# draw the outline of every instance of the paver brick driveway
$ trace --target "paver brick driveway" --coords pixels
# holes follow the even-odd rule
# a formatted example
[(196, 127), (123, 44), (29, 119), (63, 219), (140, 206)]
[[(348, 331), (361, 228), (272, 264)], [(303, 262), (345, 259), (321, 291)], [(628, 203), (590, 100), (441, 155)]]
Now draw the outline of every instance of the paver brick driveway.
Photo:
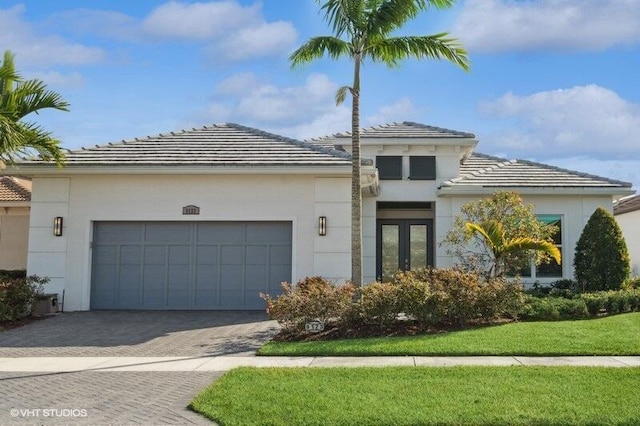
[[(277, 332), (278, 326), (261, 312), (219, 311), (92, 311), (66, 313), (0, 333), (0, 357), (119, 356), (209, 356), (253, 353), (261, 344)], [(16, 373), (0, 372), (0, 424), (126, 424), (157, 425), (213, 424), (206, 419), (186, 408), (195, 394), (220, 376), (222, 372), (133, 372), (83, 371), (70, 373)], [(85, 410), (86, 417), (44, 417), (33, 410)], [(31, 410), (31, 417), (11, 414), (20, 409)]]
[(239, 311), (90, 311), (65, 313), (18, 328), (0, 333), (0, 357), (79, 356), (208, 356), (252, 353), (278, 331), (276, 321), (268, 321), (264, 312)]

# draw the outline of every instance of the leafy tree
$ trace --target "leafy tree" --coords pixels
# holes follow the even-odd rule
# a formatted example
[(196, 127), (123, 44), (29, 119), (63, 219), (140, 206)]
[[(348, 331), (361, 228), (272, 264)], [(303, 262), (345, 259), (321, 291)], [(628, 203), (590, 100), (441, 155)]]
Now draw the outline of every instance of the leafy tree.
[(42, 159), (55, 161), (58, 165), (62, 165), (64, 158), (63, 152), (59, 146), (59, 141), (51, 137), (51, 133), (46, 131), (34, 123), (21, 121), (28, 115), (49, 108), (67, 111), (68, 104), (55, 92), (47, 90), (45, 83), (37, 79), (23, 80), (15, 70), (14, 55), (9, 51), (5, 51), (3, 60), (0, 66), (0, 161), (13, 164), (17, 156), (31, 154), (35, 151)]
[[(555, 226), (539, 221), (534, 213), (532, 205), (525, 205), (519, 193), (504, 191), (496, 191), (492, 196), (464, 204), (461, 208), (461, 214), (455, 218), (452, 228), (441, 243), (446, 247), (447, 254), (455, 258), (456, 266), (467, 271), (483, 272), (489, 275), (514, 274), (529, 267), (532, 259), (538, 264), (549, 259), (555, 256), (547, 250), (539, 250), (533, 247), (525, 248), (524, 240), (530, 243), (552, 242), (551, 238), (557, 230)], [(492, 246), (514, 246), (508, 250), (503, 247), (498, 250), (499, 257)], [(482, 228), (485, 233), (479, 232), (478, 228)], [(519, 244), (523, 246), (516, 249)]]
[(390, 67), (397, 66), (400, 60), (413, 57), (419, 59), (446, 59), (466, 70), (470, 67), (465, 51), (457, 40), (450, 38), (448, 33), (423, 36), (390, 36), (395, 31), (401, 29), (406, 22), (414, 18), (421, 12), (431, 7), (442, 9), (450, 8), (456, 0), (326, 0), (321, 6), (326, 20), (332, 27), (333, 35), (313, 37), (295, 51), (289, 58), (293, 67), (321, 58), (326, 55), (332, 59), (347, 57), (353, 62), (353, 81), (351, 86), (340, 87), (336, 95), (336, 103), (341, 104), (349, 92), (352, 96), (352, 233), (351, 240), (352, 262), (352, 282), (356, 285), (362, 284), (362, 251), (360, 161), (360, 99), (361, 91), (360, 68), (366, 59), (376, 62), (381, 62)]
[(558, 248), (552, 242), (544, 240), (538, 240), (527, 237), (523, 237), (507, 238), (504, 227), (501, 222), (494, 220), (489, 220), (481, 224), (473, 223), (466, 223), (466, 228), (469, 232), (480, 235), (484, 241), (485, 246), (489, 249), (493, 257), (493, 263), (490, 268), (488, 276), (502, 277), (509, 265), (507, 263), (509, 256), (513, 254), (528, 253), (532, 251), (539, 251), (547, 254), (553, 258), (559, 265), (561, 261), (561, 254)]
[(619, 289), (630, 274), (630, 258), (624, 237), (613, 215), (602, 207), (598, 207), (591, 216), (584, 228), (582, 233), (576, 245), (574, 263), (576, 280), (579, 288), (583, 291), (614, 290)]

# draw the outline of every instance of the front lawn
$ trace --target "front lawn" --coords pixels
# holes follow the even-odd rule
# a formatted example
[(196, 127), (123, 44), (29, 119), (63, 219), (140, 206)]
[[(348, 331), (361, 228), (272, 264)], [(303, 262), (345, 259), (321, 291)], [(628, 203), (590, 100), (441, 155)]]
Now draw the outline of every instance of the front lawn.
[(299, 342), (269, 342), (259, 349), (258, 355), (319, 356), (344, 356), (403, 355), (426, 356), (518, 355), (543, 356), (580, 355), (640, 355), (640, 313), (637, 312), (596, 319), (573, 321), (512, 323), (503, 325), (434, 334), (416, 336), (365, 338)]
[(510, 367), (463, 367), (441, 368), (389, 367), (385, 368), (241, 368), (229, 372), (198, 395), (191, 404), (192, 409), (223, 425), (505, 425), (623, 425), (640, 424), (640, 402), (636, 388), (640, 380), (640, 368)]

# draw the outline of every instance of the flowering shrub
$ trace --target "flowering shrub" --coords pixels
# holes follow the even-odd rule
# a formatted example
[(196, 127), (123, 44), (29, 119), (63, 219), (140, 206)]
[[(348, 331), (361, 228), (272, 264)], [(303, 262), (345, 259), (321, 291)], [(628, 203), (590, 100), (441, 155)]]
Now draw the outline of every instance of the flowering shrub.
[(305, 324), (310, 321), (319, 321), (330, 327), (334, 326), (350, 317), (349, 313), (356, 290), (352, 284), (336, 285), (320, 277), (307, 277), (294, 285), (287, 283), (282, 283), (283, 294), (274, 299), (269, 295), (261, 294), (267, 305), (267, 312), (271, 319), (277, 320), (285, 333), (299, 333), (305, 331)]

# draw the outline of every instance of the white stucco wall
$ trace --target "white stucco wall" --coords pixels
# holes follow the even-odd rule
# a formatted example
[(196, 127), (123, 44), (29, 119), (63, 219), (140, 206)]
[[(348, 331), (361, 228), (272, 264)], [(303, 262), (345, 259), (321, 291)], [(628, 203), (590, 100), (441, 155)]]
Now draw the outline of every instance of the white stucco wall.
[[(562, 228), (563, 278), (573, 278), (574, 274), (573, 261), (575, 253), (575, 247), (584, 227), (596, 208), (602, 207), (612, 212), (612, 200), (610, 196), (566, 195), (533, 195), (521, 194), (525, 204), (533, 204), (535, 214), (553, 214), (562, 216)], [(436, 267), (451, 267), (455, 262), (453, 258), (447, 255), (446, 248), (439, 245), (452, 225), (454, 217), (460, 214), (461, 208), (465, 203), (476, 200), (482, 196), (470, 196), (442, 197), (438, 199), (436, 222), (436, 239), (437, 250)], [(542, 283), (551, 283), (559, 278), (538, 278), (525, 280), (525, 284), (536, 280)]]
[[(445, 181), (457, 177), (459, 173), (460, 155), (460, 147), (449, 145), (432, 145), (423, 140), (424, 145), (403, 145), (395, 143), (380, 141), (379, 145), (363, 144), (362, 149), (362, 157), (371, 159), (375, 161), (376, 156), (403, 156), (403, 180), (380, 180), (380, 196), (373, 198), (363, 198), (363, 279), (365, 283), (373, 282), (376, 278), (376, 234), (377, 202), (432, 202), (436, 217), (434, 221), (434, 232), (437, 238), (438, 230), (442, 228), (438, 218), (440, 211), (440, 200), (436, 195), (437, 188)], [(436, 180), (409, 180), (409, 162), (411, 156), (436, 156)], [(438, 265), (437, 259), (438, 253), (437, 250), (434, 259)]]
[[(349, 276), (350, 266), (348, 227), (350, 212), (350, 177), (318, 177), (311, 175), (228, 175), (77, 175), (66, 177), (34, 177), (33, 186), (28, 265), (28, 272), (52, 278), (47, 291), (60, 293), (65, 289), (65, 310), (88, 310), (90, 305), (91, 232), (94, 221), (280, 221), (291, 221), (293, 225), (292, 279), (297, 280), (307, 276), (320, 275), (336, 279), (344, 272)], [(53, 220), (57, 216), (64, 217), (64, 235), (56, 238), (52, 232)], [(319, 215), (327, 216), (328, 230), (326, 237), (318, 236), (317, 228)], [(182, 207), (192, 204), (200, 207), (200, 216), (182, 216)]]
[(29, 228), (29, 207), (6, 207), (0, 206), (0, 269), (10, 270), (25, 269), (27, 265), (28, 242)]
[(617, 215), (615, 217), (623, 233), (631, 259), (631, 276), (636, 277), (640, 276), (640, 210), (629, 212)]

